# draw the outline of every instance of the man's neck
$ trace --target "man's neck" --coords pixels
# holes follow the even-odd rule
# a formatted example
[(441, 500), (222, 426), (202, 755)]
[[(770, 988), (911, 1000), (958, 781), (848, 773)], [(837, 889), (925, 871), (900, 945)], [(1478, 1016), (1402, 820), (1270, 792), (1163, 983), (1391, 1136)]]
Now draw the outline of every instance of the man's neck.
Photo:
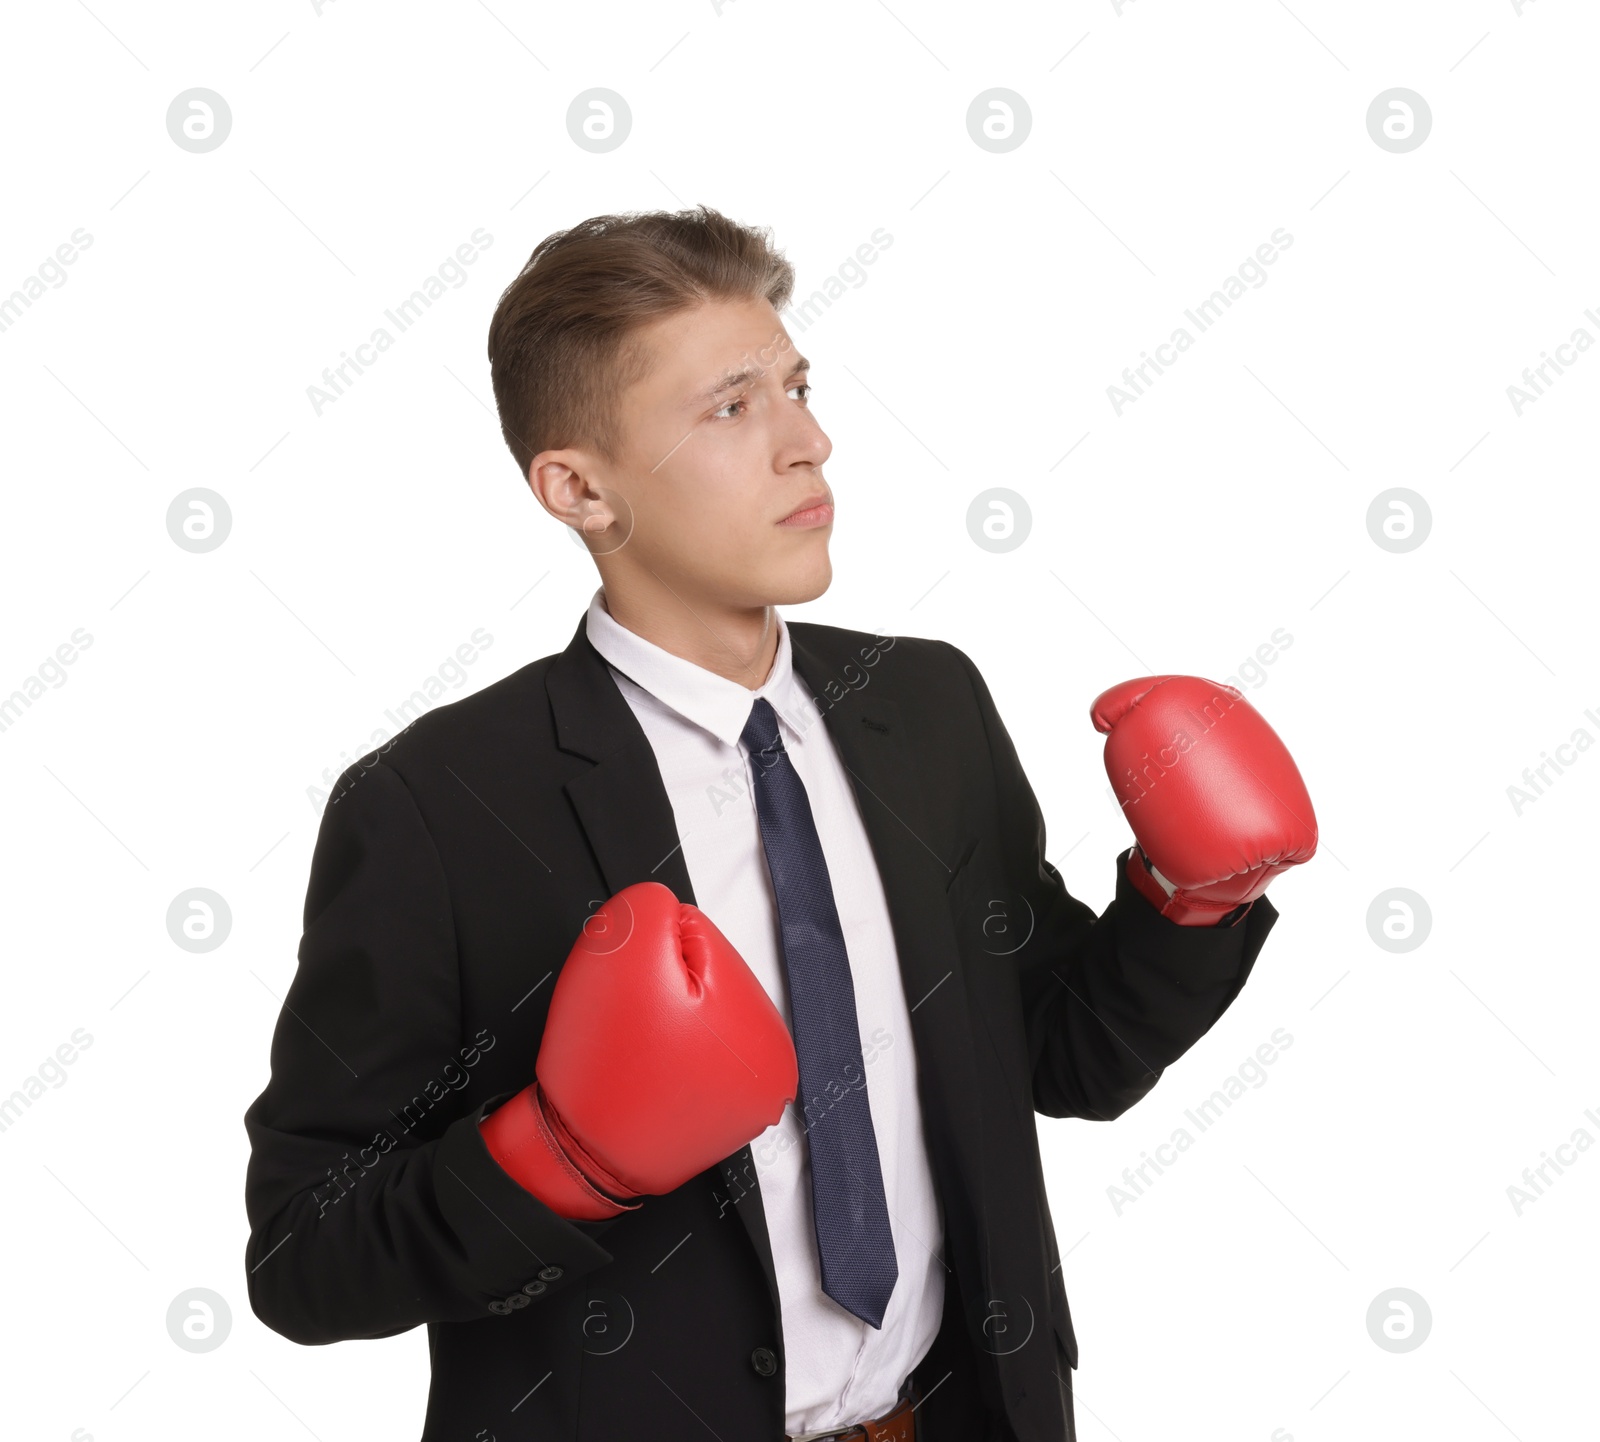
[(690, 604), (668, 593), (665, 598), (637, 597), (614, 587), (602, 590), (602, 603), (610, 615), (626, 629), (670, 653), (754, 691), (769, 677), (779, 645), (777, 610), (771, 605), (750, 610), (719, 607), (703, 603)]

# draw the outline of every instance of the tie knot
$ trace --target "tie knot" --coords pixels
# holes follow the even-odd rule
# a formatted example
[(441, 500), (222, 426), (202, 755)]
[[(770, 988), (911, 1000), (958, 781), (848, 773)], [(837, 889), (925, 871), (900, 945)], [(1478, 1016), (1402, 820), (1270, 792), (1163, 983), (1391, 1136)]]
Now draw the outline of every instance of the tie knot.
[(741, 740), (752, 754), (773, 752), (782, 749), (777, 716), (772, 706), (765, 698), (759, 698), (753, 704), (750, 716), (741, 734)]

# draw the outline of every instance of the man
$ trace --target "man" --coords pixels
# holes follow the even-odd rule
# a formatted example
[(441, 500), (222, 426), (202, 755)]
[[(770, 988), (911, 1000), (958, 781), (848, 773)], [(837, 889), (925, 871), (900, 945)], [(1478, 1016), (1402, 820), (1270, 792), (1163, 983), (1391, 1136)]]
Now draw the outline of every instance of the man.
[(1265, 884), (1315, 850), (1315, 817), (1288, 752), (1237, 692), (1192, 678), (1144, 678), (1105, 691), (1093, 713), (1138, 843), (1116, 859), (1116, 899), (1096, 918), (1046, 860), (1040, 810), (982, 676), (948, 643), (783, 621), (776, 608), (816, 598), (831, 582), (829, 444), (810, 407), (807, 368), (778, 321), (794, 276), (763, 235), (705, 210), (597, 218), (546, 240), (500, 300), (489, 338), (503, 434), (536, 499), (583, 538), (602, 582), (567, 648), (433, 713), (348, 769), (327, 808), (312, 865), (299, 967), (273, 1042), (271, 1083), (249, 1110), (249, 1292), (258, 1317), (307, 1345), (429, 1328), (432, 1384), (423, 1438), (703, 1439), (882, 1438), (939, 1442), (1073, 1438), (1070, 1375), (1078, 1354), (1039, 1162), (1034, 1113), (1111, 1120), (1138, 1101), (1233, 1001), (1276, 918)]

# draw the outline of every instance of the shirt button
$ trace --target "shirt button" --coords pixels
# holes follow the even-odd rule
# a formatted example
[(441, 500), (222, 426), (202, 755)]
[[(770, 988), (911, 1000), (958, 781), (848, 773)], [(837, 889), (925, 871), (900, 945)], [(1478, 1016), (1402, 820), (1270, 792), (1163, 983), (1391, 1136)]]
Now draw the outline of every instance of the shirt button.
[(563, 1274), (563, 1270), (560, 1266), (552, 1264), (544, 1267), (537, 1273), (538, 1279), (546, 1283), (553, 1282), (560, 1279)]
[(536, 1297), (544, 1293), (547, 1289), (547, 1285), (544, 1281), (534, 1280), (524, 1284), (521, 1291), (529, 1297)]
[(752, 1353), (750, 1359), (751, 1364), (756, 1373), (764, 1377), (772, 1376), (777, 1371), (777, 1359), (773, 1351), (765, 1347), (757, 1347)]

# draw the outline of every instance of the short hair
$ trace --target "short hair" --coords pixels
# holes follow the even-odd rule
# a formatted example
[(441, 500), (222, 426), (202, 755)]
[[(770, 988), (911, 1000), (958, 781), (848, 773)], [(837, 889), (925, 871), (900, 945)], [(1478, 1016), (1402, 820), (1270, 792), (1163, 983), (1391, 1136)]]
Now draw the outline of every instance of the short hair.
[(545, 450), (588, 443), (611, 462), (619, 458), (623, 431), (618, 399), (624, 389), (643, 377), (648, 360), (646, 349), (631, 339), (644, 324), (708, 301), (766, 298), (777, 311), (788, 305), (794, 286), (794, 267), (773, 247), (768, 229), (742, 226), (712, 208), (599, 215), (545, 238), (501, 296), (489, 327), (488, 356), (502, 434), (525, 479), (533, 457)]

